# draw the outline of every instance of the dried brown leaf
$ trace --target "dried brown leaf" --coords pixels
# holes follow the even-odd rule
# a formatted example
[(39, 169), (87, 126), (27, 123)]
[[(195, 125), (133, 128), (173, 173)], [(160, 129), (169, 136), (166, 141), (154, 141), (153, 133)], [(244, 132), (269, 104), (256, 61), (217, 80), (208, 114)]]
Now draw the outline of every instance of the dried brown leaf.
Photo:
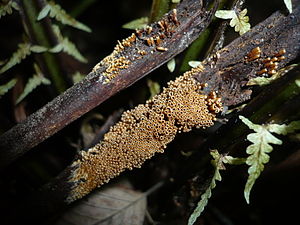
[(141, 225), (143, 224), (146, 208), (146, 194), (136, 191), (132, 189), (126, 185), (118, 183), (120, 184), (115, 184), (99, 189), (82, 201), (81, 201), (72, 208), (62, 215), (56, 225), (63, 225), (67, 224), (80, 225), (84, 224), (87, 225), (113, 225), (120, 224)]

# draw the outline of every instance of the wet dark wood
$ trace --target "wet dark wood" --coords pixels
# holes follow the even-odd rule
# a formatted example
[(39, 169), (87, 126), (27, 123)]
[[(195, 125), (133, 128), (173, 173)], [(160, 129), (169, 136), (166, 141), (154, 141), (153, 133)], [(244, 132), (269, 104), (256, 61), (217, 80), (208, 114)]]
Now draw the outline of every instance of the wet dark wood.
[[(127, 69), (120, 70), (119, 74), (108, 83), (102, 82), (107, 78), (102, 74), (106, 70), (106, 66), (99, 66), (87, 75), (83, 81), (75, 85), (30, 116), (23, 122), (15, 126), (5, 133), (0, 138), (0, 167), (4, 167), (27, 152), (27, 151), (53, 135), (64, 127), (118, 92), (126, 88), (169, 60), (176, 55), (184, 50), (191, 42), (197, 38), (210, 22), (216, 8), (210, 11), (206, 11), (202, 4), (202, 1), (196, 0), (186, 0), (177, 6), (177, 15), (179, 23), (177, 25), (164, 40), (162, 45), (167, 51), (154, 51), (142, 58), (131, 63)], [(132, 50), (138, 47), (142, 50), (149, 50), (145, 40), (137, 39), (137, 41), (121, 53), (124, 55), (132, 56)], [(152, 24), (153, 32), (158, 31), (158, 24)], [(165, 16), (169, 21), (172, 16), (173, 10)]]
[[(272, 57), (281, 50), (285, 49), (285, 59), (278, 62), (278, 70), (300, 56), (300, 7), (298, 6), (291, 15), (287, 15), (277, 12), (263, 22), (254, 27), (251, 31), (238, 38), (224, 48), (217, 52), (217, 54), (211, 58), (204, 61), (203, 65), (205, 69), (204, 72), (195, 75), (195, 78), (202, 83), (208, 83), (209, 90), (216, 90), (222, 98), (222, 101), (225, 106), (232, 106), (241, 103), (250, 98), (251, 94), (251, 90), (249, 86), (246, 86), (247, 82), (252, 78), (259, 76), (258, 72), (264, 68), (263, 60), (268, 57)], [(256, 60), (248, 61), (245, 57), (256, 47), (261, 48), (261, 56)]]

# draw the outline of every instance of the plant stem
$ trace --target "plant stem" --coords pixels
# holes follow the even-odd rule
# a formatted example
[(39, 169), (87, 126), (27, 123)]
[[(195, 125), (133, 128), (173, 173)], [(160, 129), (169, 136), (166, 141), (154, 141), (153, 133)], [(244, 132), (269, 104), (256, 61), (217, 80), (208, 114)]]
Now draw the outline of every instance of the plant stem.
[(70, 15), (75, 18), (82, 14), (84, 11), (97, 1), (98, 0), (83, 0), (85, 1), (81, 1), (74, 3), (76, 4), (71, 10), (69, 14)]
[(170, 8), (171, 0), (153, 0), (152, 5), (150, 17), (150, 23), (152, 23), (159, 20), (162, 16), (170, 10)]

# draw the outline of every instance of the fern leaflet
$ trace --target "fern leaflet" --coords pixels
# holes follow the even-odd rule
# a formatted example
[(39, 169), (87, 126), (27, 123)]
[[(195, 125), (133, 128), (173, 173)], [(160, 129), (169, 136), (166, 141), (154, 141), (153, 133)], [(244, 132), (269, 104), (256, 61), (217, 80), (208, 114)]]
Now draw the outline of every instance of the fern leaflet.
[(17, 79), (13, 79), (11, 80), (5, 84), (0, 86), (0, 96), (4, 95), (6, 93), (12, 88), (14, 87), (17, 81)]
[(234, 10), (217, 10), (215, 14), (215, 15), (217, 18), (226, 19), (231, 19), (230, 24), (231, 27), (234, 27), (235, 31), (240, 33), (239, 34), (241, 35), (245, 33), (250, 30), (251, 26), (249, 22), (249, 18), (250, 17), (246, 16), (247, 12), (247, 9), (243, 9), (238, 15)]
[(260, 125), (252, 123), (252, 122), (243, 116), (239, 116), (243, 123), (247, 125), (251, 129), (255, 131), (255, 133), (248, 134), (247, 138), (252, 144), (247, 147), (246, 151), (249, 155), (246, 160), (246, 164), (250, 166), (248, 170), (249, 175), (245, 186), (244, 193), (245, 198), (247, 203), (249, 203), (250, 192), (256, 180), (264, 169), (264, 164), (268, 163), (270, 158), (268, 153), (272, 152), (273, 148), (271, 144), (281, 145), (282, 141), (270, 133), (274, 133), (284, 135), (291, 133), (300, 128), (300, 121), (296, 121), (292, 122), (288, 125), (282, 124), (283, 125), (273, 124)]
[(11, 0), (6, 3), (7, 4), (1, 3), (0, 6), (0, 18), (8, 14), (12, 14), (13, 10), (13, 9), (18, 10), (19, 10), (19, 8), (18, 4), (14, 1)]
[(66, 37), (64, 37), (62, 36), (58, 26), (54, 25), (53, 24), (53, 29), (54, 31), (57, 36), (59, 43), (51, 49), (48, 51), (52, 53), (57, 53), (62, 51), (72, 56), (79, 61), (85, 63), (87, 62), (87, 59), (83, 57), (79, 51), (76, 47), (74, 43), (73, 43)]
[(42, 84), (47, 85), (48, 85), (51, 83), (48, 79), (44, 77), (38, 66), (35, 63), (34, 65), (34, 69), (35, 67), (36, 74), (33, 75), (33, 77), (29, 78), (28, 82), (27, 82), (23, 91), (21, 95), (17, 99), (15, 104), (17, 104), (20, 102), (30, 93), (37, 87)]
[(57, 4), (56, 5), (54, 1), (49, 1), (46, 5), (40, 12), (37, 18), (38, 21), (43, 19), (44, 18), (49, 14), (50, 17), (55, 19), (63, 24), (68, 25), (73, 27), (87, 32), (91, 32), (91, 29), (87, 26), (80, 22), (76, 20), (71, 16), (68, 14), (67, 14), (65, 10), (61, 8), (61, 6)]

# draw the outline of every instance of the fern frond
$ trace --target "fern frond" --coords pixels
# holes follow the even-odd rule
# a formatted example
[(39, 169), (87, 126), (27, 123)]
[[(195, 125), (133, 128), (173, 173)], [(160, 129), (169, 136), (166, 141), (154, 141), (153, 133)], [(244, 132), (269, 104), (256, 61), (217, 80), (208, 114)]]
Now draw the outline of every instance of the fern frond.
[(19, 63), (24, 59), (31, 54), (31, 47), (30, 43), (20, 43), (18, 46), (18, 47), (17, 51), (13, 53), (13, 54), (6, 64), (0, 69), (0, 74), (3, 73), (14, 66)]
[(18, 10), (19, 10), (19, 7), (17, 3), (11, 0), (9, 1), (5, 4), (1, 3), (0, 6), (0, 18), (8, 14), (12, 14), (13, 10), (13, 9)]
[(195, 68), (200, 66), (203, 64), (199, 61), (189, 61), (188, 63), (190, 67)]
[(207, 205), (208, 201), (212, 194), (212, 188), (213, 190), (216, 186), (216, 181), (221, 181), (221, 179), (220, 170), (224, 170), (225, 168), (222, 161), (223, 157), (221, 154), (219, 154), (217, 150), (211, 150), (211, 152), (210, 153), (213, 158), (213, 160), (211, 162), (214, 167), (215, 171), (210, 184), (209, 186), (204, 193), (204, 194), (201, 195), (201, 198), (197, 205), (196, 209), (193, 212), (189, 218), (188, 223), (188, 225), (193, 225), (204, 210), (205, 206)]
[(287, 10), (288, 8), (289, 13), (292, 13), (293, 10), (291, 9), (293, 8), (292, 5), (292, 0), (284, 0), (284, 2), (286, 6)]
[(76, 71), (72, 76), (73, 83), (75, 84), (79, 82), (83, 79), (84, 79), (85, 75), (80, 73), (81, 72)]
[(53, 48), (48, 51), (54, 53), (55, 53), (63, 51), (64, 52), (72, 56), (79, 61), (85, 63), (87, 62), (87, 59), (83, 57), (79, 51), (76, 47), (74, 43), (71, 42), (68, 38), (64, 38), (60, 43)]
[(159, 93), (160, 93), (160, 88), (161, 90), (159, 83), (151, 80), (149, 78), (147, 81), (148, 88), (149, 86), (150, 95), (150, 99), (152, 98)]
[(49, 80), (43, 76), (43, 75), (39, 68), (35, 63), (34, 65), (34, 69), (35, 67), (36, 74), (33, 75), (33, 77), (29, 78), (28, 82), (27, 82), (23, 91), (16, 101), (15, 105), (16, 104), (18, 104), (20, 102), (29, 94), (36, 88), (40, 85), (42, 84), (47, 85), (51, 84), (50, 80)]
[(78, 21), (68, 14), (67, 14), (65, 10), (61, 8), (61, 6), (57, 4), (56, 5), (54, 1), (49, 1), (45, 7), (41, 10), (37, 18), (38, 21), (44, 18), (49, 14), (50, 17), (55, 19), (63, 24), (68, 25), (73, 27), (87, 32), (91, 32), (91, 30), (89, 27)]
[(17, 79), (13, 79), (11, 80), (7, 83), (3, 85), (0, 86), (0, 96), (4, 95), (5, 94), (13, 87), (14, 87), (17, 81)]
[(215, 15), (217, 18), (226, 19), (231, 19), (230, 24), (231, 27), (234, 27), (235, 31), (240, 33), (239, 34), (241, 35), (245, 33), (250, 30), (251, 26), (249, 22), (249, 18), (250, 17), (246, 16), (247, 12), (247, 9), (243, 9), (238, 15), (234, 10), (217, 10), (215, 14)]
[(279, 78), (283, 76), (288, 72), (297, 66), (299, 64), (292, 64), (290, 65), (285, 67), (279, 70), (273, 75), (270, 77), (256, 77), (248, 81), (247, 86), (257, 85), (262, 86), (267, 85), (271, 83)]
[(176, 66), (176, 62), (174, 57), (173, 59), (172, 59), (167, 63), (167, 67), (168, 69), (171, 73), (174, 72)]
[(0, 70), (0, 74), (3, 73), (14, 66), (19, 63), (24, 59), (31, 54), (31, 52), (37, 53), (41, 53), (47, 51), (47, 48), (37, 45), (31, 45), (30, 43), (26, 42), (24, 43), (20, 43), (16, 52), (14, 52), (10, 59), (8, 61)]
[(54, 32), (57, 36), (59, 43), (51, 49), (48, 51), (52, 53), (57, 53), (62, 51), (72, 56), (79, 61), (85, 63), (87, 62), (87, 59), (83, 56), (81, 54), (77, 48), (76, 47), (74, 43), (70, 41), (67, 37), (64, 37), (62, 36), (58, 26), (54, 25), (53, 24), (53, 28)]
[(296, 121), (292, 122), (288, 125), (282, 124), (283, 125), (273, 124), (261, 125), (255, 124), (243, 116), (239, 116), (243, 123), (247, 125), (251, 129), (255, 131), (255, 133), (248, 134), (247, 138), (252, 144), (247, 147), (246, 151), (249, 155), (246, 160), (246, 164), (250, 166), (248, 172), (249, 176), (246, 183), (244, 191), (244, 195), (247, 203), (249, 203), (250, 192), (256, 180), (264, 169), (264, 165), (268, 162), (270, 158), (268, 154), (274, 150), (271, 144), (281, 145), (282, 141), (270, 133), (274, 133), (284, 135), (291, 133), (300, 128), (300, 121)]
[(122, 24), (122, 28), (129, 29), (142, 29), (146, 27), (149, 21), (149, 18), (147, 17), (143, 17), (136, 19), (129, 22), (123, 25)]

